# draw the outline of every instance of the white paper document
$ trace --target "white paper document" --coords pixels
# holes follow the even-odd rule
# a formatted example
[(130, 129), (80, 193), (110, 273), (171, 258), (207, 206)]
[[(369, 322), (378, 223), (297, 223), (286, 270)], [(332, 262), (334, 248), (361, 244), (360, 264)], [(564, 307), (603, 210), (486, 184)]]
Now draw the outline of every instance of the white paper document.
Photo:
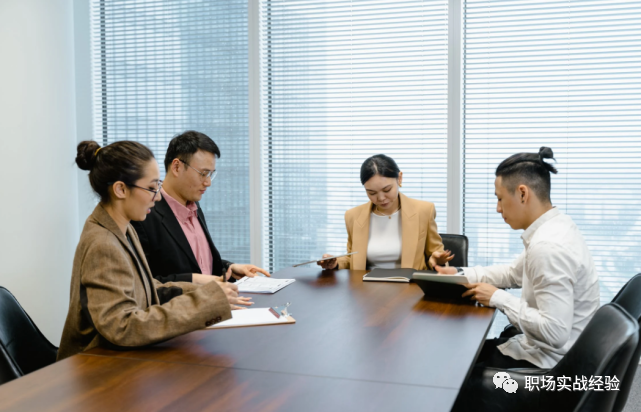
[(276, 317), (275, 313), (269, 308), (250, 308), (252, 309), (236, 310), (231, 311), (232, 318), (214, 325), (207, 327), (210, 328), (225, 328), (230, 327), (253, 326), (287, 323), (293, 323), (292, 319), (285, 316)]
[(244, 277), (235, 283), (238, 287), (239, 293), (274, 293), (292, 283), (295, 282), (295, 279), (279, 279), (260, 276), (254, 277)]
[(334, 259), (341, 257), (344, 257), (353, 255), (359, 253), (357, 252), (354, 252), (350, 253), (342, 255), (323, 258), (316, 260), (309, 261), (293, 265), (293, 267), (296, 267), (312, 263)]

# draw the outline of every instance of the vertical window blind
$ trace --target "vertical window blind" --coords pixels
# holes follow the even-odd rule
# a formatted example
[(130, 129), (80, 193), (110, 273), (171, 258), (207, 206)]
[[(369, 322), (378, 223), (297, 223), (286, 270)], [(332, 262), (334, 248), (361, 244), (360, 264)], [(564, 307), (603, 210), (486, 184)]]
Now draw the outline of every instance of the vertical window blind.
[(523, 250), (520, 232), (512, 231), (497, 214), (493, 183), (495, 167), (504, 159), (517, 152), (538, 152), (539, 146), (549, 146), (554, 150), (559, 174), (552, 176), (552, 203), (575, 220), (587, 242), (600, 276), (602, 303), (608, 302), (630, 277), (641, 270), (641, 190), (641, 114), (641, 2), (600, 0), (582, 1), (502, 1), (466, 0), (464, 4), (464, 186), (464, 232), (470, 239), (470, 264), (481, 265), (508, 263)]
[(210, 136), (221, 149), (221, 157), (217, 164), (218, 175), (200, 203), (213, 238), (224, 259), (240, 262), (249, 262), (249, 205), (248, 72), (247, 0), (203, 1), (157, 0), (94, 0), (91, 5), (92, 65), (94, 108), (94, 138), (104, 145), (120, 140), (137, 140), (152, 149), (164, 174), (163, 160), (169, 141), (173, 136), (186, 130), (197, 130)]
[(436, 203), (438, 230), (446, 232), (447, 68), (447, 45), (448, 17), (447, 0), (423, 1), (288, 1), (266, 0), (261, 3), (261, 119), (264, 225), (263, 254), (266, 266), (273, 270), (318, 257), (325, 253), (345, 253), (347, 236), (344, 220), (345, 210), (369, 201), (359, 179), (361, 163), (369, 156), (382, 153), (394, 158), (404, 174), (402, 192), (411, 197)]

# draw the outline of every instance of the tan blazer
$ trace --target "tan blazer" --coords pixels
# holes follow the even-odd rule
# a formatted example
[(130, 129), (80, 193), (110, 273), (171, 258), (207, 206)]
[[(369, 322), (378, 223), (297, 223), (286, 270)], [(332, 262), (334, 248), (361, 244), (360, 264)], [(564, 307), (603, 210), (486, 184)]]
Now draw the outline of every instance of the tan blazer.
[[(59, 360), (98, 346), (132, 348), (160, 342), (230, 318), (230, 307), (224, 292), (215, 281), (202, 286), (184, 282), (161, 283), (152, 277), (137, 235), (132, 226), (128, 227), (127, 232), (138, 253), (138, 261), (129, 242), (100, 203), (88, 218), (83, 229), (73, 262), (69, 308), (58, 354)], [(156, 288), (173, 288), (165, 290), (180, 295), (163, 304)]]
[[(402, 250), (401, 267), (422, 270), (427, 269), (426, 261), (435, 251), (444, 249), (435, 220), (436, 214), (434, 204), (430, 202), (412, 199), (399, 192), (401, 210)], [(348, 234), (347, 253), (357, 251), (358, 253), (354, 255), (337, 259), (340, 269), (346, 269), (365, 270), (367, 262), (367, 249), (369, 238), (370, 215), (373, 208), (372, 201), (348, 210), (345, 214), (345, 221)]]

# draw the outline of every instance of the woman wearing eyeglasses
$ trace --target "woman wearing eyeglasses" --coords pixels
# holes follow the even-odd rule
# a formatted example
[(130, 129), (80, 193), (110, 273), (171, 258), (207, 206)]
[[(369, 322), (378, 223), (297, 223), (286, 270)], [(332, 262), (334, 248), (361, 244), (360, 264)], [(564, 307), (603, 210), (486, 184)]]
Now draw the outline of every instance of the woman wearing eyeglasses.
[[(349, 268), (359, 270), (379, 268), (387, 269), (400, 268), (412, 268), (418, 270), (433, 269), (436, 264), (444, 265), (455, 257), (449, 251), (445, 251), (435, 221), (436, 211), (433, 203), (410, 198), (401, 193), (399, 189), (402, 185), (402, 173), (393, 158), (380, 154), (366, 159), (361, 168), (360, 178), (370, 202), (349, 210), (344, 214), (348, 234), (347, 253), (359, 252), (351, 256), (317, 262), (325, 269), (345, 269)], [(324, 258), (332, 255), (325, 254)]]
[(247, 298), (239, 298), (234, 284), (213, 282), (200, 286), (184, 282), (162, 284), (153, 278), (137, 235), (130, 222), (144, 220), (160, 198), (161, 183), (158, 165), (151, 151), (140, 143), (127, 141), (117, 142), (102, 148), (95, 141), (83, 141), (78, 146), (76, 162), (81, 169), (89, 171), (89, 182), (101, 200), (85, 223), (74, 258), (71, 283), (69, 310), (63, 332), (58, 357), (62, 359), (97, 346), (131, 348), (156, 343), (230, 318), (236, 304), (250, 304)]

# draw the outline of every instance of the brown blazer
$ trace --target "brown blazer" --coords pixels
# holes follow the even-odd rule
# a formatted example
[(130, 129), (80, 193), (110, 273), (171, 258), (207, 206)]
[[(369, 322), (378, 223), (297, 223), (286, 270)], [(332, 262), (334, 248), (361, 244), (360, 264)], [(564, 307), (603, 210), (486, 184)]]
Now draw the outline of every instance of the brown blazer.
[[(436, 215), (435, 208), (433, 203), (410, 198), (399, 192), (399, 199), (401, 207), (402, 247), (401, 267), (422, 270), (428, 269), (426, 263), (433, 252), (444, 249), (435, 220)], [(357, 251), (358, 253), (354, 255), (337, 259), (340, 269), (346, 269), (365, 270), (367, 262), (367, 249), (369, 238), (370, 215), (373, 208), (372, 201), (348, 210), (345, 214), (345, 221), (348, 234), (347, 253)]]
[[(59, 360), (98, 346), (128, 348), (143, 346), (166, 340), (230, 318), (230, 307), (224, 292), (215, 281), (202, 286), (184, 282), (161, 283), (152, 277), (137, 235), (132, 226), (128, 227), (127, 232), (138, 253), (139, 261), (126, 237), (100, 203), (86, 221), (74, 258), (72, 274), (69, 309), (58, 354)], [(170, 291), (173, 299), (159, 298), (158, 288), (167, 288), (163, 292)], [(164, 298), (168, 293), (160, 293)]]

